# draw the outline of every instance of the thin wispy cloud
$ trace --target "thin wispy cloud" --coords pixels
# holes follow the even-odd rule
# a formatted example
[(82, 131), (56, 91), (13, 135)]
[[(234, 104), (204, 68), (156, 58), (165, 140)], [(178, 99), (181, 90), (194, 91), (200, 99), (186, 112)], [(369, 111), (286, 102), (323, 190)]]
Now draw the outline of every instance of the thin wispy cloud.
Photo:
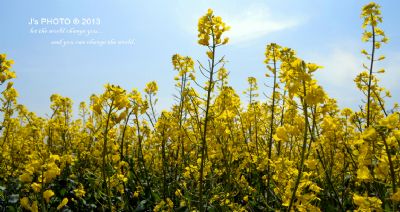
[(312, 58), (313, 62), (323, 66), (321, 70), (316, 73), (316, 77), (320, 83), (328, 93), (329, 96), (336, 99), (341, 107), (352, 107), (353, 109), (357, 109), (362, 97), (361, 93), (357, 89), (354, 80), (358, 73), (362, 72), (362, 56), (356, 53), (356, 47), (350, 49), (345, 47), (345, 45), (337, 45), (325, 54), (314, 55)]
[(288, 29), (300, 25), (302, 20), (289, 17), (285, 19), (278, 19), (272, 15), (270, 9), (264, 6), (251, 6), (237, 13), (226, 14), (225, 18), (231, 27), (231, 30), (226, 33), (229, 38), (230, 36), (231, 44), (235, 44), (244, 43), (264, 37), (269, 34), (279, 31)]
[[(353, 86), (355, 77), (361, 72), (367, 70), (361, 66), (364, 62), (368, 67), (369, 61), (358, 51), (353, 50), (362, 48), (340, 46), (342, 47), (333, 48), (327, 55), (312, 57), (316, 62), (324, 67), (318, 74), (318, 78), (324, 82), (333, 86), (344, 87)], [(378, 74), (378, 78), (382, 80), (381, 84), (385, 87), (395, 89), (398, 84), (398, 79), (400, 75), (400, 53), (390, 51), (385, 53), (386, 59), (382, 61), (375, 62), (374, 67), (374, 72), (382, 68), (387, 71), (383, 74)]]
[[(224, 22), (232, 28), (225, 35), (230, 38), (229, 45), (243, 44), (250, 43), (250, 42), (264, 37), (272, 33), (293, 28), (305, 23), (306, 17), (293, 17), (287, 14), (281, 13), (283, 12), (278, 13), (272, 10), (264, 4), (253, 4), (241, 7), (226, 7), (226, 5), (222, 6), (217, 4), (210, 7), (215, 10), (215, 14), (222, 17)], [(186, 31), (192, 34), (197, 32), (197, 24), (198, 17), (202, 15), (206, 12), (206, 8), (198, 7), (200, 8), (194, 8), (189, 11), (197, 11), (190, 14), (182, 13), (178, 16)]]
[(330, 84), (337, 86), (350, 85), (353, 83), (353, 79), (357, 76), (357, 74), (361, 72), (362, 68), (361, 64), (362, 60), (361, 56), (353, 54), (353, 52), (347, 51), (343, 48), (335, 48), (327, 55), (322, 58), (317, 58), (316, 62), (324, 67), (319, 74), (319, 78), (325, 81)]
[(390, 90), (391, 90), (394, 95), (399, 96), (400, 96), (399, 82), (400, 76), (400, 52), (386, 52), (388, 53), (384, 54), (386, 57), (385, 61), (384, 59), (381, 66), (386, 70), (386, 71), (382, 78), (382, 83)]
[[(362, 46), (356, 45), (351, 45), (345, 42), (341, 44), (337, 44), (324, 54), (314, 55), (309, 55), (313, 62), (323, 66), (324, 68), (316, 73), (316, 77), (322, 86), (327, 90), (329, 95), (337, 99), (341, 107), (351, 107), (356, 108), (360, 105), (363, 98), (362, 94), (356, 87), (354, 80), (359, 73), (365, 70), (362, 66), (363, 63), (368, 65), (368, 61), (360, 52)], [(390, 106), (400, 98), (398, 86), (398, 80), (400, 77), (400, 53), (396, 52), (390, 51), (384, 54), (387, 58), (385, 60), (375, 63), (374, 70), (376, 71), (382, 68), (386, 69), (386, 73), (376, 75), (380, 80), (379, 85), (391, 91), (392, 95), (392, 99), (387, 99)]]

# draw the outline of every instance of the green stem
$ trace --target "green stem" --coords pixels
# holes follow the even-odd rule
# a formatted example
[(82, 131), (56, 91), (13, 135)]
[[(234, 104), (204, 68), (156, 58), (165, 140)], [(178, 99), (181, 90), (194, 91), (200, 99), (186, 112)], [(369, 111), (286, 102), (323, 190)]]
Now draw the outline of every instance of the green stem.
[(268, 153), (267, 172), (267, 197), (266, 201), (268, 206), (270, 187), (270, 182), (271, 174), (270, 165), (270, 161), (272, 158), (272, 145), (274, 130), (275, 102), (276, 94), (275, 96), (276, 88), (276, 81), (277, 77), (276, 72), (277, 71), (276, 66), (276, 58), (275, 53), (276, 49), (274, 47), (273, 53), (274, 77), (273, 84), (272, 97), (271, 114), (270, 127), (270, 131), (268, 145)]
[[(371, 25), (372, 29), (372, 34), (373, 32), (372, 39), (372, 48), (370, 64), (369, 77), (368, 85), (367, 98), (367, 124), (366, 128), (368, 128), (370, 125), (371, 120), (370, 119), (370, 111), (371, 93), (371, 88), (373, 67), (374, 62), (375, 46), (375, 29), (373, 25)], [(372, 17), (371, 17), (372, 19), (374, 18)]]
[(308, 119), (308, 106), (306, 100), (305, 102), (306, 92), (306, 83), (303, 79), (303, 88), (304, 98), (302, 98), (303, 108), (305, 125), (304, 130), (303, 144), (302, 146), (300, 162), (299, 166), (298, 175), (296, 179), (294, 189), (291, 196), (290, 203), (288, 209), (288, 211), (290, 211), (293, 205), (297, 190), (301, 179), (304, 166), (305, 153), (307, 145), (308, 129), (308, 124), (309, 126)]
[[(207, 91), (207, 96), (206, 103), (205, 116), (203, 132), (201, 148), (201, 164), (200, 168), (199, 189), (199, 208), (201, 212), (205, 211), (204, 205), (203, 202), (203, 191), (204, 187), (203, 183), (204, 179), (204, 174), (205, 154), (207, 146), (206, 140), (207, 138), (207, 130), (209, 118), (209, 111), (211, 100), (211, 94), (213, 89), (213, 85), (214, 83), (213, 78), (215, 62), (214, 57), (215, 59), (215, 47), (216, 49), (215, 41), (213, 40), (211, 65), (210, 70), (210, 72)], [(213, 38), (215, 37), (213, 33)]]

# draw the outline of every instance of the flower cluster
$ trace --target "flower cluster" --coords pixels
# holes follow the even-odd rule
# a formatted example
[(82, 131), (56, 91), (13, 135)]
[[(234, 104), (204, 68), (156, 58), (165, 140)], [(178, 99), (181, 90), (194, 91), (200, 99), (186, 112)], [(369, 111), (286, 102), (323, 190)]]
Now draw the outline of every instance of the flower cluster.
[[(266, 88), (258, 86), (256, 77), (247, 77), (248, 87), (244, 92), (246, 98), (242, 98), (229, 83), (229, 74), (224, 57), (217, 57), (218, 48), (229, 41), (221, 36), (230, 28), (210, 9), (198, 22), (198, 43), (206, 48), (207, 64), (195, 63), (191, 57), (175, 54), (172, 58), (172, 67), (177, 73), (175, 79), (175, 101), (169, 110), (156, 111), (158, 88), (156, 81), (148, 82), (142, 92), (136, 89), (128, 90), (116, 85), (106, 84), (102, 94), (92, 95), (88, 102), (79, 103), (78, 117), (73, 117), (73, 100), (57, 94), (51, 95), (50, 116), (40, 117), (17, 102), (18, 94), (11, 81), (15, 76), (11, 61), (0, 55), (0, 81), (4, 88), (1, 94), (0, 175), (0, 210), (11, 211), (23, 210), (28, 211), (238, 211), (376, 211), (400, 209), (400, 112), (396, 103), (392, 108), (385, 100), (391, 95), (381, 86), (373, 68), (375, 50), (387, 39), (378, 25), (382, 20), (378, 5), (372, 2), (363, 8), (364, 28), (370, 26), (372, 30), (364, 32), (364, 40), (372, 41), (371, 52), (363, 51), (370, 63), (355, 79), (355, 84), (366, 98), (359, 110), (341, 109), (316, 80), (313, 74), (323, 67), (304, 60), (292, 49), (271, 42), (265, 48)], [(259, 98), (260, 92), (271, 95)], [(196, 66), (201, 74), (196, 75)]]

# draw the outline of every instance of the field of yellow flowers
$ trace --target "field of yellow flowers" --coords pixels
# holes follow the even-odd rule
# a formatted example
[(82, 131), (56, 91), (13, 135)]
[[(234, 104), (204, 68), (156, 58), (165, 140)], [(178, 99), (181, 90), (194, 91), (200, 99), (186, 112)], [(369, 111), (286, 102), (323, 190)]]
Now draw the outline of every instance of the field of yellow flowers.
[(366, 97), (358, 111), (339, 108), (335, 99), (330, 98), (312, 75), (322, 67), (302, 60), (292, 49), (273, 43), (267, 45), (265, 53), (266, 77), (273, 78), (272, 91), (266, 101), (257, 101), (259, 92), (256, 78), (250, 76), (243, 100), (229, 84), (228, 72), (224, 67), (226, 60), (217, 56), (218, 50), (228, 44), (229, 39), (223, 35), (230, 27), (210, 9), (198, 21), (198, 43), (205, 48), (208, 61), (195, 63), (189, 56), (172, 55), (172, 65), (177, 74), (175, 78), (176, 102), (170, 109), (160, 112), (155, 112), (158, 88), (156, 82), (149, 82), (142, 93), (135, 89), (128, 91), (118, 86), (106, 84), (102, 95), (92, 95), (87, 103), (83, 102), (79, 104), (79, 118), (73, 118), (72, 99), (55, 94), (51, 96), (51, 118), (41, 118), (17, 102), (17, 93), (11, 80), (17, 76), (11, 69), (13, 61), (6, 58), (5, 54), (0, 55), (1, 109), (0, 166), (0, 211), (239, 211), (400, 211), (400, 116), (398, 104), (391, 109), (384, 103), (391, 93), (380, 86), (378, 78), (384, 71), (374, 71), (374, 64), (385, 58), (378, 54), (380, 47), (389, 40), (379, 26), (382, 21), (379, 5), (371, 3), (362, 8), (363, 29), (362, 40), (370, 44), (370, 49), (362, 50), (368, 62), (353, 82)]

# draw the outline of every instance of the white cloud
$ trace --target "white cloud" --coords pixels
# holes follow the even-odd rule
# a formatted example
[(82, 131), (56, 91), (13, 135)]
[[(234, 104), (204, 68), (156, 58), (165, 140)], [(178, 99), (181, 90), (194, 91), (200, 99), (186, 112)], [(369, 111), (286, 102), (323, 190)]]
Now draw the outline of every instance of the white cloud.
[(231, 14), (226, 14), (226, 17), (222, 18), (227, 20), (225, 21), (231, 26), (231, 30), (227, 32), (227, 36), (230, 38), (231, 44), (245, 43), (253, 40), (261, 38), (271, 33), (283, 30), (297, 26), (300, 24), (300, 20), (292, 18), (278, 19), (274, 17), (269, 9), (264, 6), (251, 6), (240, 11), (242, 12)]
[(349, 107), (356, 109), (361, 102), (362, 94), (358, 91), (354, 82), (354, 78), (362, 71), (362, 58), (357, 53), (358, 47), (349, 48), (349, 46), (343, 45), (337, 45), (325, 54), (314, 55), (313, 59), (312, 61), (325, 67), (316, 73), (316, 77), (321, 85), (322, 85), (330, 97), (332, 97), (336, 99), (341, 107)]
[[(304, 17), (295, 17), (290, 15), (290, 13), (286, 14), (272, 12), (265, 4), (253, 4), (241, 7), (223, 5), (216, 3), (210, 8), (213, 8), (216, 15), (221, 16), (223, 20), (231, 29), (225, 35), (230, 38), (229, 43), (234, 45), (237, 44), (245, 44), (254, 40), (264, 37), (269, 34), (295, 27), (303, 23), (305, 19)], [(207, 7), (203, 5), (196, 8), (181, 10), (179, 11), (187, 11), (178, 14), (179, 19), (185, 30), (192, 34), (197, 32), (197, 21), (199, 17), (205, 13)], [(186, 13), (190, 10), (190, 14)]]
[(400, 78), (400, 52), (389, 52), (383, 55), (387, 56), (386, 57), (385, 61), (384, 59), (381, 66), (386, 70), (385, 74), (381, 77), (382, 79), (383, 86), (386, 87), (391, 90), (393, 94), (399, 95), (400, 90), (400, 86), (399, 82)]
[[(314, 62), (325, 67), (316, 73), (316, 77), (330, 96), (336, 98), (342, 107), (351, 107), (355, 109), (363, 102), (360, 101), (364, 98), (361, 92), (356, 87), (354, 80), (357, 75), (363, 70), (362, 63), (368, 63), (364, 56), (360, 53), (361, 47), (354, 44), (345, 43), (341, 44), (337, 44), (329, 51), (325, 54), (314, 55), (309, 55), (313, 62)], [(399, 101), (400, 97), (400, 84), (397, 83), (400, 78), (400, 53), (389, 51), (384, 54), (388, 57), (382, 62), (376, 62), (374, 70), (378, 70), (385, 67), (386, 73), (378, 75), (378, 77), (381, 81), (379, 85), (391, 91), (393, 97), (388, 99), (388, 103), (392, 104)]]
[[(327, 55), (315, 56), (313, 58), (316, 63), (325, 67), (317, 74), (319, 79), (332, 86), (341, 87), (347, 87), (351, 86), (354, 87), (354, 79), (360, 72), (364, 70), (362, 66), (363, 63), (368, 66), (369, 64), (368, 60), (357, 50), (361, 49), (354, 46), (347, 46), (334, 47)], [(379, 74), (378, 76), (381, 80), (381, 86), (391, 89), (399, 90), (398, 80), (400, 77), (400, 53), (398, 52), (389, 51), (383, 55), (387, 56), (385, 60), (374, 63), (374, 70), (376, 71), (382, 68), (386, 70), (386, 74)]]
[(335, 86), (347, 86), (351, 85), (352, 87), (353, 80), (362, 69), (361, 63), (362, 61), (361, 56), (355, 55), (353, 52), (347, 51), (343, 48), (334, 48), (328, 55), (324, 55), (323, 58), (316, 58), (316, 63), (320, 64), (324, 67), (318, 75), (319, 78), (327, 83), (331, 84)]

